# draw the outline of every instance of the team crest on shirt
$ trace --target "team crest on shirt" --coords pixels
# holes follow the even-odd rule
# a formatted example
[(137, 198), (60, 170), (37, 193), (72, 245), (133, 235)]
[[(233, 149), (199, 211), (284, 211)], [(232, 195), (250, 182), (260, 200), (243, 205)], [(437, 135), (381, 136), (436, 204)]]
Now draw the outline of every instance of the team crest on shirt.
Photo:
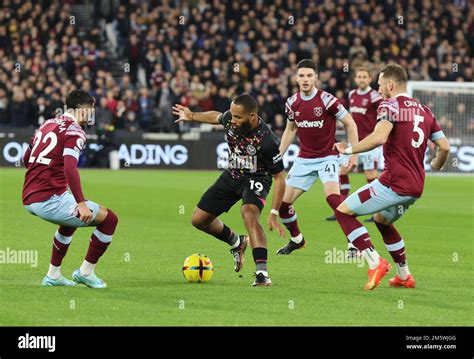
[(362, 102), (362, 106), (366, 107), (368, 103), (368, 99), (363, 99)]
[(312, 110), (314, 110), (314, 114), (318, 117), (320, 117), (322, 115), (323, 111), (322, 107), (316, 107)]
[(255, 147), (251, 144), (247, 145), (246, 149), (248, 154), (252, 156), (256, 154), (256, 152), (257, 152)]

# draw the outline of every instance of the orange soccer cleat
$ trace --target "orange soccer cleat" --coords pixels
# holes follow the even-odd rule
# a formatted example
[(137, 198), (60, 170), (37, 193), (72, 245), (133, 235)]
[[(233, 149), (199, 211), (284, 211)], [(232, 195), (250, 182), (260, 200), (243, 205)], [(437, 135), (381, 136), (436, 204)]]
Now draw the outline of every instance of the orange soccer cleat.
[(392, 287), (396, 287), (415, 288), (415, 281), (411, 274), (408, 274), (407, 278), (404, 280), (403, 280), (397, 275), (393, 278), (389, 280), (389, 285)]
[(379, 265), (374, 269), (369, 269), (368, 271), (368, 275), (369, 279), (365, 286), (364, 287), (365, 290), (373, 290), (380, 282), (383, 277), (391, 270), (391, 266), (390, 265), (386, 260), (381, 257), (379, 257)]

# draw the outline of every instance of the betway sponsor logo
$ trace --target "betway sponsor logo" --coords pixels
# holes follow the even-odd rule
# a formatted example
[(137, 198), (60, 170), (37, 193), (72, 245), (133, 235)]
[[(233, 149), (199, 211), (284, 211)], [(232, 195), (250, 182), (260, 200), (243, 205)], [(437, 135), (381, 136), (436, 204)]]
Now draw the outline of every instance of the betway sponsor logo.
[(367, 110), (367, 108), (364, 108), (355, 106), (351, 106), (350, 108), (350, 112), (353, 113), (358, 113), (364, 115), (366, 114)]
[(322, 128), (324, 123), (324, 120), (314, 121), (309, 121), (305, 120), (303, 121), (295, 121), (297, 127), (302, 128)]

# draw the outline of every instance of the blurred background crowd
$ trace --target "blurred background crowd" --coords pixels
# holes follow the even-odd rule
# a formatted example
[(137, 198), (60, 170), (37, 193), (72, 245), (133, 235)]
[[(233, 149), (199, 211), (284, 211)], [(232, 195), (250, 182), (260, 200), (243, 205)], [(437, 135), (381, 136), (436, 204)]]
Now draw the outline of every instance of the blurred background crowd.
[[(473, 81), (474, 11), (467, 1), (420, 0), (386, 1), (346, 1), (272, 0), (238, 1), (202, 0), (174, 1), (120, 1), (116, 0), (76, 1), (33, 1), (3, 0), (0, 11), (0, 126), (36, 127), (63, 107), (65, 97), (71, 90), (79, 88), (91, 93), (96, 99), (96, 118), (100, 125), (129, 131), (166, 132), (186, 132), (191, 128), (176, 125), (170, 111), (172, 104), (180, 102), (196, 111), (227, 110), (233, 96), (246, 91), (255, 96), (260, 106), (260, 115), (279, 133), (285, 127), (284, 101), (298, 89), (293, 79), (296, 63), (303, 58), (313, 58), (319, 65), (320, 87), (345, 101), (348, 92), (354, 85), (352, 81), (353, 70), (359, 65), (370, 65), (375, 83), (377, 72), (387, 62), (394, 61), (406, 67), (411, 80)], [(474, 133), (473, 100), (460, 98), (456, 107), (439, 118), (449, 135), (459, 130)]]

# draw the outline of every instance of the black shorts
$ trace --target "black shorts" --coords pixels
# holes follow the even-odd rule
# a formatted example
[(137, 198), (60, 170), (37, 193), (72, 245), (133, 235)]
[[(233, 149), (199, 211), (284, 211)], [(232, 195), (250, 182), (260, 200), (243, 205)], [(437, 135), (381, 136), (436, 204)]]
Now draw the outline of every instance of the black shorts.
[(262, 210), (271, 187), (272, 181), (271, 177), (264, 176), (244, 177), (235, 180), (228, 171), (225, 171), (209, 189), (204, 193), (199, 202), (197, 207), (204, 211), (212, 214), (217, 217), (224, 212), (228, 212), (233, 205), (241, 199), (243, 204), (253, 204)]

